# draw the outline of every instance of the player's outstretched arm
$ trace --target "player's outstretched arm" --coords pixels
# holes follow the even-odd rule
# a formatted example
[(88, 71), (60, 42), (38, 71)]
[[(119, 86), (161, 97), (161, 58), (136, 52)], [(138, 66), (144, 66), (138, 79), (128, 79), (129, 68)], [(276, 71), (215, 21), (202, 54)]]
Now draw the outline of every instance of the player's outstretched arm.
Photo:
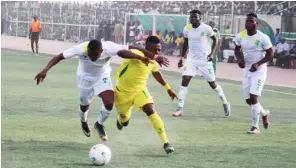
[(169, 65), (169, 61), (166, 57), (160, 56), (149, 51), (143, 48), (135, 46), (129, 46), (129, 49), (135, 49), (140, 51), (143, 52), (146, 57), (150, 57), (149, 58), (154, 60), (161, 66), (163, 65), (167, 67)]
[(50, 69), (59, 62), (64, 59), (65, 59), (62, 53), (52, 58), (48, 63), (44, 69), (35, 76), (35, 79), (37, 83), (37, 85), (42, 82), (43, 82), (43, 81), (45, 78), (48, 70)]
[(172, 100), (176, 99), (174, 98), (178, 99), (178, 98), (173, 90), (165, 80), (161, 72), (159, 71), (154, 71), (156, 72), (152, 72), (153, 77), (159, 82), (157, 83), (160, 83), (167, 91)]
[(141, 56), (130, 51), (126, 50), (121, 50), (117, 52), (117, 55), (121, 57), (121, 58), (128, 59), (136, 59), (140, 60), (147, 65), (153, 61), (148, 57)]

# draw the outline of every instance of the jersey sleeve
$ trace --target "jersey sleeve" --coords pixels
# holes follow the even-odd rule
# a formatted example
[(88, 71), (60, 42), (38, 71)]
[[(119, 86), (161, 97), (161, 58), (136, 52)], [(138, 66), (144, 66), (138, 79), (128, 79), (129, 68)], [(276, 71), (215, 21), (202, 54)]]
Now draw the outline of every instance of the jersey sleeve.
[(266, 50), (270, 48), (272, 48), (272, 44), (270, 39), (269, 36), (265, 35), (263, 36), (262, 45), (264, 50)]
[(186, 27), (186, 25), (183, 30), (183, 34), (184, 38), (188, 38), (188, 31)]
[(84, 43), (80, 44), (66, 50), (62, 53), (65, 59), (72, 58), (76, 56), (82, 56), (84, 53), (84, 48), (87, 47), (88, 43)]
[(113, 56), (113, 55), (117, 55), (117, 52), (121, 50), (128, 50), (129, 46), (127, 45), (123, 45), (119, 44), (109, 41), (104, 43), (103, 44), (103, 48), (105, 51), (106, 49), (108, 53)]
[(206, 35), (207, 33), (208, 37), (211, 37), (215, 35), (215, 33), (213, 29), (209, 26), (207, 24), (206, 31)]
[(235, 40), (233, 40), (236, 46), (241, 46), (241, 42), (240, 37), (241, 39), (240, 34), (237, 34), (234, 39)]

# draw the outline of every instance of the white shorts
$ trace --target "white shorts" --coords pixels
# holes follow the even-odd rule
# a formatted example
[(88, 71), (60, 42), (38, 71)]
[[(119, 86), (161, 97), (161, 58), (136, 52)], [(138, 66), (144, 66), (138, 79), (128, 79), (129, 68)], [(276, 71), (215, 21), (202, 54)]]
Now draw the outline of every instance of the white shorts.
[(191, 76), (193, 77), (197, 75), (197, 71), (199, 70), (201, 74), (206, 81), (211, 82), (215, 81), (215, 73), (213, 68), (213, 64), (212, 61), (203, 63), (198, 63), (194, 61), (192, 61), (189, 57), (186, 61), (183, 73), (182, 75), (185, 76)]
[(107, 90), (113, 90), (113, 86), (112, 81), (110, 77), (110, 74), (106, 75), (104, 75), (100, 76), (97, 80), (89, 80), (78, 76), (77, 86), (79, 91), (80, 99), (80, 104), (83, 105), (88, 105), (90, 104), (93, 97), (94, 96), (96, 95), (97, 96), (101, 93)]
[(254, 72), (250, 72), (249, 69), (251, 68), (247, 67), (244, 70), (243, 86), (244, 96), (245, 99), (249, 99), (250, 98), (250, 94), (257, 95), (257, 96), (261, 96), (261, 93), (263, 89), (265, 81), (266, 81), (267, 73), (267, 68), (263, 67)]

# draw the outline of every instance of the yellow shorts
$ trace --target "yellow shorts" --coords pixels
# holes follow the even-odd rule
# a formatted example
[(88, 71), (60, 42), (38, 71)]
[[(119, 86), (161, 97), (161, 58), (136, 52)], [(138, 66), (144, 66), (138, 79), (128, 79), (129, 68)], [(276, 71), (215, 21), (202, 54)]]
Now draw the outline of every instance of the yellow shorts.
[(137, 111), (143, 111), (142, 108), (144, 105), (153, 103), (153, 101), (152, 97), (149, 92), (147, 88), (145, 88), (135, 93), (132, 93), (120, 92), (118, 88), (117, 87), (114, 89), (115, 99), (115, 105), (117, 109), (117, 112), (119, 116), (121, 123), (128, 121), (130, 119), (133, 105), (136, 107)]

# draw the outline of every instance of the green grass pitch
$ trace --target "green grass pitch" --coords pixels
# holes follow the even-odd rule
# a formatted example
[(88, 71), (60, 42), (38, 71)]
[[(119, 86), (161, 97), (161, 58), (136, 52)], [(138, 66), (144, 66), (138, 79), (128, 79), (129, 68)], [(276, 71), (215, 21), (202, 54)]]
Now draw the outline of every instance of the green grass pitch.
[[(271, 111), (271, 127), (265, 131), (260, 120), (261, 135), (247, 135), (246, 131), (250, 128), (250, 114), (249, 107), (245, 105), (242, 94), (241, 83), (227, 80), (218, 80), (232, 106), (232, 116), (227, 119), (223, 118), (223, 110), (220, 100), (206, 82), (198, 78), (191, 82), (185, 106), (185, 116), (181, 118), (174, 118), (170, 115), (176, 109), (177, 102), (172, 102), (166, 92), (152, 77), (148, 83), (149, 90), (154, 98), (157, 110), (164, 122), (169, 140), (175, 146), (175, 153), (171, 155), (166, 155), (162, 147), (161, 141), (155, 132), (149, 120), (144, 114), (134, 111), (131, 120), (130, 125), (121, 132), (116, 129), (116, 109), (105, 123), (109, 139), (108, 144), (112, 152), (112, 159), (110, 165), (105, 166), (111, 168), (179, 168), (183, 167), (190, 168), (196, 167), (205, 168), (261, 168), (265, 167), (284, 168), (295, 168), (296, 142), (296, 89), (267, 86), (260, 101), (263, 106)], [(50, 58), (32, 56), (31, 53), (12, 50), (2, 49), (2, 128), (1, 132), (2, 168), (69, 168), (92, 167), (88, 154), (89, 149), (100, 141), (93, 127), (101, 105), (101, 100), (95, 97), (89, 115), (89, 123), (93, 131), (93, 136), (89, 138), (85, 137), (81, 130), (77, 112), (79, 103), (79, 99), (76, 84), (76, 77), (77, 59), (63, 61), (49, 72), (45, 81), (38, 87), (33, 79)], [(180, 73), (163, 72), (172, 87), (178, 92), (181, 79)], [(115, 72), (117, 66), (113, 66), (113, 75)]]

